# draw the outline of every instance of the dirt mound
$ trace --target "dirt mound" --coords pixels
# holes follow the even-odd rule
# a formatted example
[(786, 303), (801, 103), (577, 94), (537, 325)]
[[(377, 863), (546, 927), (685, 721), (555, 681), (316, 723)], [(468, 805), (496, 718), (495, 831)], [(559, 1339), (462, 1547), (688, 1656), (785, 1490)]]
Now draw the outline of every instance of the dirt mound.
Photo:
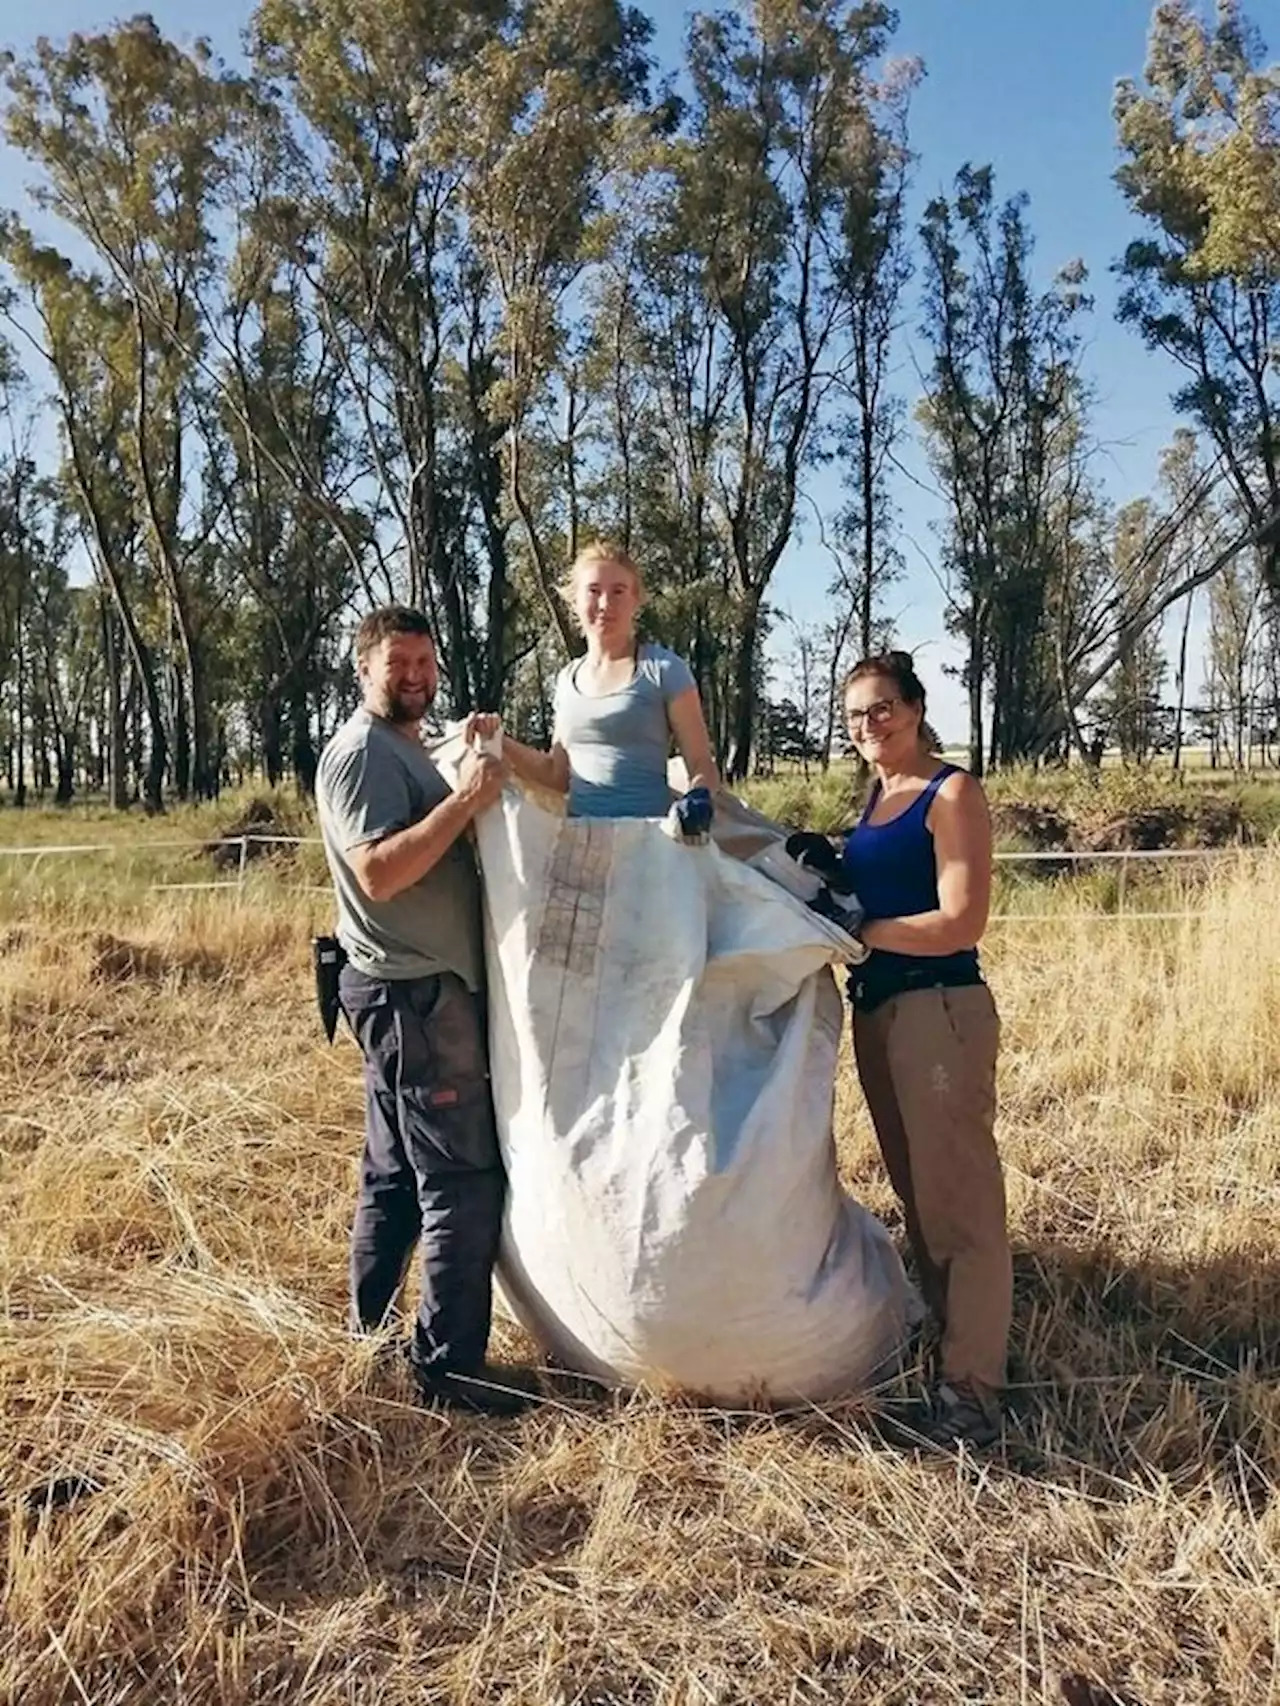
[(1205, 799), (1184, 803), (1155, 804), (1112, 814), (1099, 821), (1081, 823), (1077, 829), (1079, 848), (1091, 851), (1155, 851), (1180, 848), (1214, 848), (1243, 843), (1251, 839), (1251, 830), (1238, 801)]
[(1255, 835), (1240, 803), (1234, 799), (1192, 798), (1186, 800), (1146, 802), (1123, 807), (1101, 803), (1062, 807), (1026, 800), (999, 801), (992, 806), (992, 823), (998, 845), (1012, 843), (1035, 852), (1156, 851), (1183, 848), (1214, 848), (1246, 843)]
[(1013, 801), (994, 804), (991, 811), (993, 829), (997, 842), (1016, 840), (1034, 851), (1056, 851), (1070, 848), (1073, 844), (1071, 820), (1057, 808), (1034, 802)]
[(1197, 844), (1211, 846), (1255, 843), (1259, 838), (1258, 828), (1249, 819), (1240, 801), (1233, 799), (1201, 799), (1195, 817)]
[(1110, 816), (1098, 823), (1082, 825), (1079, 832), (1079, 846), (1088, 851), (1153, 851), (1174, 848), (1186, 844), (1190, 815), (1177, 805), (1130, 810)]
[(244, 810), (202, 849), (219, 871), (239, 870), (242, 859), (242, 844), (237, 838), (261, 837), (265, 839), (246, 839), (243, 845), (243, 859), (247, 864), (264, 858), (289, 859), (295, 856), (296, 848), (288, 840), (274, 841), (271, 837), (294, 837), (298, 832), (277, 803), (260, 796), (252, 799)]

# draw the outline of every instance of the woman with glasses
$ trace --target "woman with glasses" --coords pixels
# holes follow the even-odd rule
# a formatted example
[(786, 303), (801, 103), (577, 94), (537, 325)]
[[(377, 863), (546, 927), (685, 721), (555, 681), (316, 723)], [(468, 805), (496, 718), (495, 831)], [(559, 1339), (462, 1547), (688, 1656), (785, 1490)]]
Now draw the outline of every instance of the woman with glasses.
[(925, 719), (926, 695), (909, 653), (894, 651), (859, 661), (843, 685), (851, 743), (874, 771), (874, 784), (860, 820), (843, 838), (841, 865), (866, 913), (860, 934), (871, 955), (849, 975), (857, 1067), (889, 1177), (903, 1208), (923, 1294), (941, 1329), (940, 1365), (927, 1432), (942, 1442), (990, 1443), (999, 1435), (1012, 1291), (1003, 1179), (993, 1135), (999, 1018), (979, 966), (978, 943), (988, 919), (993, 842), (986, 799), (976, 778), (939, 758), (936, 738)]

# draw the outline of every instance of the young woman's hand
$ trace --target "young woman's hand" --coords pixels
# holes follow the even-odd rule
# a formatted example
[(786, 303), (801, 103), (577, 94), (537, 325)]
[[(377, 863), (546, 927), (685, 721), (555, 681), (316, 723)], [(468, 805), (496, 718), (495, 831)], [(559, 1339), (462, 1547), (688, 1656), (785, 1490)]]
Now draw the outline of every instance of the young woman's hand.
[(689, 790), (676, 802), (675, 811), (682, 837), (686, 840), (703, 840), (709, 835), (714, 814), (714, 807), (711, 792), (707, 787), (698, 786)]
[(467, 745), (475, 745), (491, 739), (502, 730), (501, 716), (494, 712), (473, 712), (465, 720), (464, 735)]

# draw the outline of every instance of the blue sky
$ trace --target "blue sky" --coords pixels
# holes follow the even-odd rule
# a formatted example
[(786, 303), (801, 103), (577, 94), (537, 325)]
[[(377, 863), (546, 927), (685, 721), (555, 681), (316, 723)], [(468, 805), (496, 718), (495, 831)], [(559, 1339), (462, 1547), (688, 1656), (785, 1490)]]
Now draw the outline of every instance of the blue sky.
[[(1114, 321), (1115, 283), (1108, 270), (1137, 231), (1111, 181), (1116, 159), (1110, 100), (1118, 77), (1142, 74), (1151, 0), (1077, 0), (1069, 7), (1028, 0), (903, 0), (895, 51), (922, 57), (927, 74), (914, 102), (911, 139), (918, 156), (916, 210), (949, 183), (964, 161), (993, 164), (999, 192), (1028, 191), (1040, 279), (1046, 285), (1060, 266), (1078, 256), (1088, 264), (1095, 303), (1086, 365), (1098, 393), (1096, 427), (1107, 453), (1099, 470), (1117, 501), (1149, 490), (1159, 453), (1176, 424), (1167, 399), (1175, 374)], [(905, 478), (898, 489), (909, 571), (887, 600), (903, 642), (916, 647), (943, 737), (960, 738), (965, 726), (962, 692), (940, 667), (959, 656), (943, 630), (941, 594), (932, 570), (940, 505)], [(16, 0), (0, 0), (0, 43), (20, 50), (40, 33), (59, 38), (73, 30), (98, 28), (139, 8), (88, 0), (46, 0), (28, 9)], [(205, 33), (224, 56), (233, 58), (251, 10), (250, 0), (227, 0), (215, 8), (189, 0), (159, 0), (149, 8), (162, 28), (183, 40)], [(776, 601), (802, 622), (821, 615), (828, 569), (810, 528), (780, 566)], [(657, 54), (669, 65), (677, 60), (687, 7), (657, 3), (647, 8), (657, 22)], [(26, 174), (22, 161), (0, 146), (0, 207), (20, 204)], [(918, 391), (911, 338), (904, 337), (898, 387), (911, 403)], [(840, 497), (834, 480), (826, 477), (813, 491), (820, 508), (834, 508)], [(903, 461), (925, 482), (928, 473), (916, 448), (906, 448)], [(1254, 5), (1252, 15), (1261, 23), (1265, 8)], [(919, 317), (911, 300), (910, 330)]]

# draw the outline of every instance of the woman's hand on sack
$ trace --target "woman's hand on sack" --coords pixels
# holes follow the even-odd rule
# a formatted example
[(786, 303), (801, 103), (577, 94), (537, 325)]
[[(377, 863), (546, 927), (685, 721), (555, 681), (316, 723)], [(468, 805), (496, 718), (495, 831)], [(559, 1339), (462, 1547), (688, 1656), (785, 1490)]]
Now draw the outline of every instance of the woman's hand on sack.
[(467, 717), (464, 727), (464, 737), (467, 745), (472, 746), (490, 740), (502, 730), (501, 715), (494, 712), (473, 712)]
[(705, 787), (693, 787), (676, 802), (675, 811), (682, 837), (687, 840), (702, 840), (709, 835), (714, 815), (714, 805), (710, 790)]

